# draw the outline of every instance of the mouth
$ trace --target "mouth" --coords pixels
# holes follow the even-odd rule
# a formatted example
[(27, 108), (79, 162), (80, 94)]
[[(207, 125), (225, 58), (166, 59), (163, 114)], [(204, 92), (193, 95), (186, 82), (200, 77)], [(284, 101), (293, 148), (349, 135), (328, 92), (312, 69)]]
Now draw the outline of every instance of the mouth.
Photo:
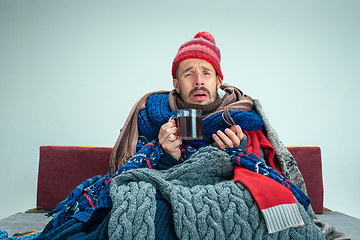
[(195, 92), (192, 97), (194, 98), (192, 99), (198, 100), (202, 100), (207, 98), (208, 96), (208, 94), (204, 91), (199, 90), (201, 91), (195, 91)]
[(206, 103), (209, 99), (211, 95), (209, 90), (204, 87), (198, 87), (193, 89), (192, 89), (188, 95), (191, 102), (197, 104), (201, 104)]

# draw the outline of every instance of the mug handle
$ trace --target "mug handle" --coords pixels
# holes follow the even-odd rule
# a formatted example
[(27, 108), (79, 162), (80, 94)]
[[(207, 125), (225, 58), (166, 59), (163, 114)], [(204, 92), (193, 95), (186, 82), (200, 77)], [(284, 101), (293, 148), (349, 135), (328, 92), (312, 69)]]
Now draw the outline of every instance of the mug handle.
[(171, 120), (175, 120), (175, 124), (177, 124), (177, 118), (178, 118), (176, 114), (171, 116), (170, 117), (168, 121), (169, 123)]

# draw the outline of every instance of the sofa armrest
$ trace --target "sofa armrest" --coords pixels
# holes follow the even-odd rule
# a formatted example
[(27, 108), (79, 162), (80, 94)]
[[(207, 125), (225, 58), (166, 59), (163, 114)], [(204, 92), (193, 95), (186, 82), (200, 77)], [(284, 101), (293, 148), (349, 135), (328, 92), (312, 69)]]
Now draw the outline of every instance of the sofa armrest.
[(112, 149), (111, 147), (91, 147), (69, 146), (40, 146), (40, 154), (38, 178), (37, 191), (37, 209), (51, 209), (55, 208), (57, 204), (64, 200), (67, 195), (83, 181), (96, 175), (106, 174), (109, 168), (109, 162)]
[(306, 184), (308, 195), (311, 199), (311, 205), (315, 213), (320, 214), (323, 212), (323, 186), (322, 169), (321, 152), (319, 147), (309, 147), (298, 146), (294, 147), (286, 147), (291, 153), (294, 157), (298, 165), (299, 169), (303, 176), (304, 180)]

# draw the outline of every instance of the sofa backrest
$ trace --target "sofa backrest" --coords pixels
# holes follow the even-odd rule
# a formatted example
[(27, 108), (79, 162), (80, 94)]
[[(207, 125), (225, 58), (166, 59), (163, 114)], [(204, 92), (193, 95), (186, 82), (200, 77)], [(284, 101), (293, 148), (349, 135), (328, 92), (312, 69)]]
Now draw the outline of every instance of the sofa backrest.
[(69, 146), (40, 146), (40, 153), (37, 192), (37, 208), (46, 210), (55, 208), (57, 204), (64, 200), (67, 195), (81, 183), (85, 180), (96, 175), (106, 174), (109, 168), (109, 161), (112, 148), (108, 147), (91, 147)]
[[(106, 174), (109, 168), (109, 163), (112, 147), (92, 147), (70, 146), (40, 146), (40, 153), (37, 192), (37, 208), (40, 209), (50, 210), (55, 208), (57, 204), (64, 200), (67, 195), (83, 181), (96, 175)], [(320, 147), (289, 147), (288, 149), (293, 155), (298, 164), (300, 170), (303, 175), (307, 188), (309, 197), (312, 199), (312, 206), (315, 213), (322, 213), (323, 209), (323, 188)]]
[(302, 147), (299, 146), (295, 147), (286, 147), (291, 153), (295, 159), (298, 165), (299, 169), (303, 176), (304, 180), (306, 184), (308, 195), (312, 199), (311, 205), (315, 213), (320, 214), (323, 212), (323, 197), (324, 193), (323, 188), (322, 163), (321, 154), (321, 149), (318, 147)]

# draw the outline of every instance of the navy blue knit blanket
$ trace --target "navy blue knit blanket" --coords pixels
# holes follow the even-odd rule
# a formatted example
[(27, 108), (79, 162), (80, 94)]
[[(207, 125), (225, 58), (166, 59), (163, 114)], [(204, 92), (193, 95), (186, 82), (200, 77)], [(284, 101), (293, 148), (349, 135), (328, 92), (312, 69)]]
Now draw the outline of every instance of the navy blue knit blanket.
[[(48, 214), (56, 217), (48, 224), (46, 230), (47, 234), (53, 230), (55, 231), (63, 224), (71, 219), (75, 219), (79, 222), (86, 223), (92, 226), (95, 223), (99, 225), (105, 221), (112, 206), (112, 202), (110, 197), (109, 186), (113, 178), (127, 170), (139, 168), (154, 168), (157, 164), (163, 152), (157, 137), (160, 127), (168, 121), (171, 116), (175, 114), (169, 107), (168, 98), (168, 94), (154, 94), (149, 96), (144, 109), (139, 112), (138, 119), (139, 140), (137, 146), (137, 152), (129, 161), (119, 168), (117, 172), (111, 176), (109, 171), (106, 175), (100, 176), (96, 176), (83, 182), (62, 202), (52, 211)], [(222, 113), (217, 113), (207, 117), (203, 121), (203, 139), (194, 141), (184, 141), (180, 147), (182, 152), (180, 161), (184, 161), (200, 148), (213, 143), (212, 134), (219, 130), (223, 131), (230, 126), (223, 119)], [(260, 116), (253, 110), (249, 112), (237, 110), (238, 111), (228, 111), (235, 123), (239, 124), (244, 131), (257, 130), (262, 129), (263, 122)], [(229, 149), (225, 151), (234, 159), (233, 163), (253, 171), (253, 165), (262, 162), (253, 154), (247, 154), (243, 161), (238, 161), (237, 158), (245, 155), (241, 152)], [(298, 188), (294, 185), (291, 185), (290, 189), (301, 204), (303, 204), (306, 210), (311, 200)], [(289, 185), (287, 179), (275, 171), (271, 171), (267, 166), (260, 173), (270, 177), (285, 185)]]

